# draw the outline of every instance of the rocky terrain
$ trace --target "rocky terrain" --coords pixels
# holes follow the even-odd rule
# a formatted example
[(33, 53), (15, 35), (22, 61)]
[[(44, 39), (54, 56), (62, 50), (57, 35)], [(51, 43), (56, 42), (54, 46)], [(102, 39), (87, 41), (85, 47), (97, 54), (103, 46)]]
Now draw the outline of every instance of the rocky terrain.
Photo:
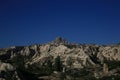
[(49, 43), (44, 44), (40, 44), (27, 46), (15, 46), (7, 48), (1, 49), (0, 50), (0, 80), (120, 80), (120, 44), (106, 45), (85, 44), (76, 44), (67, 42), (66, 40), (59, 37), (53, 41)]

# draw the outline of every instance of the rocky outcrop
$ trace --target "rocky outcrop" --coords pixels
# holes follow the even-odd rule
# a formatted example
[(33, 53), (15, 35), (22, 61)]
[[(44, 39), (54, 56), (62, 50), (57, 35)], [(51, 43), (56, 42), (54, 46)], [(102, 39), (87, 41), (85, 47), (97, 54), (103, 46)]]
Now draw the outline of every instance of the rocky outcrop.
[(1, 70), (5, 71), (8, 70), (12, 71), (15, 70), (16, 67), (12, 64), (12, 62), (14, 59), (18, 60), (18, 58), (23, 57), (21, 58), (22, 60), (20, 61), (24, 63), (24, 67), (29, 68), (27, 67), (32, 66), (36, 64), (37, 64), (41, 66), (44, 65), (49, 59), (54, 65), (54, 61), (57, 56), (60, 56), (60, 58), (63, 64), (66, 69), (81, 69), (87, 67), (92, 67), (101, 66), (106, 60), (109, 61), (120, 61), (120, 45), (110, 45), (102, 46), (90, 44), (89, 45), (85, 44), (78, 44), (68, 43), (66, 40), (59, 37), (53, 41), (49, 43), (45, 44), (37, 45), (25, 46), (17, 47), (13, 47), (2, 49), (0, 49), (0, 72)]

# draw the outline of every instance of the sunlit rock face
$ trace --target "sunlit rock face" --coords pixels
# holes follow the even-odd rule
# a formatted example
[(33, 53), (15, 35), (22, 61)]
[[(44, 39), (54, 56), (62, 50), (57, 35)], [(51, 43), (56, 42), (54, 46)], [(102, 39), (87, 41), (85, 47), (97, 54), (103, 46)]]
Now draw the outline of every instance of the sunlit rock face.
[[(119, 44), (115, 45), (110, 45), (102, 46), (90, 44), (89, 45), (85, 44), (80, 44), (68, 43), (66, 40), (59, 37), (53, 41), (45, 44), (25, 46), (17, 47), (13, 47), (2, 49), (0, 49), (0, 71), (13, 71), (16, 76), (20, 79), (18, 76), (18, 71), (15, 71), (17, 67), (12, 64), (17, 61), (14, 60), (18, 60), (20, 57), (20, 61), (24, 63), (23, 67), (28, 68), (30, 66), (34, 66), (36, 64), (40, 66), (45, 65), (47, 61), (51, 60), (50, 61), (54, 64), (54, 61), (57, 56), (60, 56), (61, 61), (64, 66), (64, 68), (69, 69), (82, 69), (86, 67), (94, 67), (103, 64), (106, 60), (115, 61), (120, 61), (120, 46)], [(22, 64), (21, 62), (20, 64)]]

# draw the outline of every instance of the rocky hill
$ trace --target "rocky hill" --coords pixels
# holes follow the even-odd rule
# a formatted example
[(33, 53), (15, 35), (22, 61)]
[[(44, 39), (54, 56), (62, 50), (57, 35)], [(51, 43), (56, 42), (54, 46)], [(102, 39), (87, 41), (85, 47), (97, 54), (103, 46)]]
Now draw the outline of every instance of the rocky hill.
[(106, 45), (102, 46), (104, 45), (86, 44), (76, 44), (67, 42), (66, 40), (59, 37), (53, 41), (45, 44), (41, 44), (26, 46), (17, 46), (1, 49), (0, 50), (0, 80), (120, 80), (120, 44)]

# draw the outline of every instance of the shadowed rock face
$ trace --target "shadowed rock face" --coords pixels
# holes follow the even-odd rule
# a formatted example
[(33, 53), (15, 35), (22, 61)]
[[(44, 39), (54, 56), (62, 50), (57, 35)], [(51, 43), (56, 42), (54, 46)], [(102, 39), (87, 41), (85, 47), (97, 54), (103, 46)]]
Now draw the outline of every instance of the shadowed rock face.
[[(28, 70), (28, 68), (33, 67), (36, 65), (40, 67), (40, 66), (44, 66), (47, 65), (47, 62), (51, 61), (52, 65), (54, 64), (54, 61), (57, 56), (60, 56), (61, 61), (64, 68), (69, 69), (82, 69), (86, 67), (93, 67), (100, 66), (106, 61), (120, 61), (120, 45), (110, 45), (102, 46), (96, 45), (78, 44), (68, 43), (66, 40), (59, 37), (53, 41), (49, 43), (40, 45), (35, 45), (19, 47), (14, 47), (10, 48), (0, 49), (0, 62), (1, 60), (0, 67), (0, 72), (3, 71), (7, 72), (8, 71), (13, 71), (15, 77), (21, 79), (21, 80), (25, 78), (20, 78), (22, 74), (20, 71), (16, 70), (20, 68), (20, 65), (26, 69)], [(33, 73), (26, 75), (28, 76), (33, 74), (34, 75), (38, 73), (33, 72)], [(6, 66), (6, 68), (3, 69), (3, 66)], [(35, 77), (37, 77), (36, 75)], [(18, 61), (20, 62), (17, 62)]]

